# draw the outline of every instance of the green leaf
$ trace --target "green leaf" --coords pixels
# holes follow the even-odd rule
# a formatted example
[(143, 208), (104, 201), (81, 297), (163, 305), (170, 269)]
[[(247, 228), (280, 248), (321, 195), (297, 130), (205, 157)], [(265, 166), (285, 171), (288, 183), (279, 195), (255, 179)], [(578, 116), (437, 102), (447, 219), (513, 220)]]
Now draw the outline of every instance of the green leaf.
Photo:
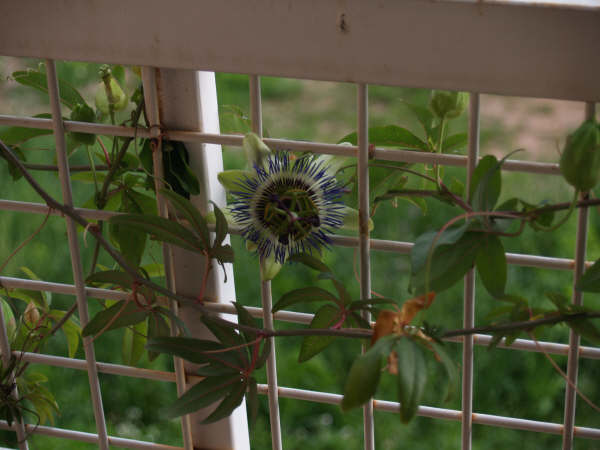
[(214, 245), (216, 246), (221, 244), (227, 236), (228, 230), (228, 224), (225, 216), (217, 204), (211, 201), (213, 203), (216, 220), (215, 228), (216, 234)]
[(390, 191), (396, 191), (402, 189), (408, 181), (408, 177), (400, 171), (395, 171), (388, 175), (380, 182), (370, 190), (370, 203), (373, 204), (385, 199), (392, 198), (397, 198), (394, 196), (389, 198), (386, 194)]
[(545, 295), (557, 308), (561, 312), (567, 312), (570, 306), (569, 299), (561, 293), (553, 292), (546, 292)]
[(206, 418), (200, 423), (205, 424), (213, 423), (231, 415), (234, 409), (240, 405), (244, 397), (248, 383), (248, 379), (244, 378), (243, 380), (235, 384), (216, 409)]
[[(473, 265), (481, 243), (481, 233), (475, 232), (466, 232), (456, 243), (437, 246), (432, 256), (430, 270), (428, 278), (429, 283), (428, 290), (439, 293), (451, 287), (458, 281), (462, 279), (466, 273)], [(411, 286), (415, 289), (417, 294), (424, 294), (426, 289), (427, 267), (425, 266), (415, 273), (413, 267), (413, 272), (411, 280)]]
[(411, 111), (415, 116), (419, 122), (422, 126), (426, 134), (430, 138), (432, 138), (432, 126), (434, 118), (433, 114), (428, 108), (417, 105), (414, 105), (407, 102), (403, 102)]
[(347, 377), (341, 407), (344, 411), (360, 406), (373, 397), (378, 385), (384, 360), (387, 357), (396, 338), (395, 336), (387, 336), (380, 339), (365, 353), (359, 356), (355, 359)]
[(500, 239), (497, 235), (486, 233), (481, 237), (481, 244), (476, 257), (476, 264), (477, 270), (486, 289), (494, 297), (500, 297), (504, 295), (507, 276), (507, 263), (504, 248)]
[(271, 351), (271, 347), (272, 347), (271, 343), (273, 339), (274, 338), (264, 338), (263, 341), (262, 351), (258, 358), (256, 362), (255, 369), (257, 370), (262, 368), (266, 362)]
[(350, 305), (349, 310), (358, 310), (365, 309), (370, 310), (372, 305), (379, 305), (383, 304), (398, 305), (398, 304), (395, 300), (388, 298), (369, 298), (371, 299), (366, 299), (353, 301)]
[(446, 137), (443, 143), (443, 149), (444, 153), (446, 153), (457, 150), (461, 150), (466, 148), (468, 141), (468, 137), (467, 133), (459, 133)]
[(330, 292), (318, 287), (307, 287), (305, 288), (295, 289), (284, 294), (276, 303), (273, 307), (272, 312), (274, 313), (292, 305), (305, 302), (328, 301), (335, 303), (339, 303), (339, 300), (332, 294)]
[(189, 165), (189, 159), (188, 152), (185, 146), (182, 142), (174, 141), (165, 141), (163, 144), (163, 157), (165, 174), (165, 178), (175, 191), (182, 195), (198, 195), (200, 192), (200, 187), (198, 179), (196, 175)]
[(82, 331), (82, 337), (93, 335), (101, 331), (108, 331), (127, 326), (136, 324), (146, 319), (147, 313), (139, 308), (133, 301), (121, 300), (110, 307), (96, 314), (84, 328)]
[(124, 224), (143, 232), (150, 234), (153, 239), (172, 244), (185, 249), (198, 253), (202, 253), (205, 249), (204, 245), (196, 235), (179, 223), (160, 217), (135, 214), (123, 214), (111, 217), (110, 223), (115, 224)]
[(125, 328), (122, 343), (122, 352), (123, 364), (131, 366), (135, 366), (143, 354), (145, 349), (147, 326), (147, 321), (142, 321), (130, 327)]
[[(26, 71), (19, 71), (13, 72), (12, 76), (14, 80), (23, 85), (29, 86), (48, 94), (48, 88), (46, 74), (44, 73), (32, 70), (28, 70)], [(59, 79), (58, 82), (61, 102), (70, 109), (79, 103), (80, 104), (87, 105), (87, 104), (79, 92), (71, 85), (63, 80)]]
[(231, 391), (233, 386), (237, 386), (240, 381), (240, 375), (236, 374), (227, 378), (217, 377), (206, 378), (197, 384), (193, 386), (165, 410), (165, 415), (170, 418), (176, 417), (187, 414), (208, 406), (227, 395)]
[(200, 376), (207, 377), (219, 377), (230, 376), (234, 374), (238, 374), (239, 376), (239, 371), (235, 369), (228, 367), (220, 365), (207, 364), (202, 366), (201, 366), (196, 370), (196, 374)]
[(445, 370), (448, 377), (448, 388), (445, 401), (447, 401), (451, 399), (457, 390), (458, 384), (458, 372), (457, 367), (455, 363), (446, 351), (445, 346), (437, 342), (434, 341), (430, 343), (439, 359), (439, 362), (443, 365)]
[[(148, 315), (147, 321), (148, 339), (153, 339), (161, 337), (167, 337), (170, 333), (170, 329), (168, 324), (164, 317), (160, 313), (152, 311), (154, 312)], [(151, 362), (158, 357), (159, 353), (157, 352), (148, 351), (148, 358)]]
[(110, 270), (108, 271), (97, 272), (91, 275), (86, 279), (86, 283), (90, 284), (94, 283), (103, 284), (108, 284), (117, 285), (125, 289), (131, 289), (133, 282), (133, 278), (127, 273), (122, 271), (116, 270)]
[[(29, 140), (40, 136), (49, 135), (53, 133), (52, 129), (44, 129), (21, 127), (10, 127), (0, 133), (0, 140), (8, 146), (13, 146), (24, 143)], [(45, 113), (43, 114), (34, 115), (35, 118), (51, 118), (50, 114)]]
[(580, 291), (587, 292), (600, 292), (600, 259), (598, 259), (591, 267), (587, 269), (577, 282), (575, 288)]
[(499, 197), (501, 189), (501, 179), (500, 164), (495, 156), (491, 155), (486, 155), (480, 161), (474, 171), (471, 183), (470, 194), (470, 202), (475, 211), (491, 211), (494, 207)]
[[(237, 302), (232, 302), (237, 311), (238, 319), (238, 323), (249, 327), (258, 328), (258, 323), (250, 314), (245, 307)], [(257, 336), (255, 332), (246, 331), (242, 331), (242, 333), (245, 337), (247, 342), (251, 342), (255, 340)]]
[(250, 426), (254, 426), (256, 419), (258, 415), (258, 410), (259, 404), (258, 397), (257, 382), (254, 377), (250, 377), (248, 381), (248, 391), (246, 395), (247, 406), (249, 423)]
[[(372, 127), (368, 129), (369, 139), (369, 143), (378, 146), (395, 147), (399, 147), (422, 150), (427, 150), (428, 146), (419, 138), (410, 131), (408, 129), (394, 125)], [(347, 135), (338, 141), (338, 143), (347, 142), (357, 145), (357, 133), (355, 132)]]
[(413, 418), (416, 413), (426, 384), (427, 376), (426, 366), (423, 354), (421, 348), (412, 339), (406, 338), (396, 340), (394, 347), (398, 358), (398, 397), (401, 404), (400, 409), (400, 417), (403, 423), (407, 423)]
[[(139, 267), (146, 245), (147, 237), (145, 233), (140, 233), (135, 227), (131, 227), (125, 224), (120, 224), (110, 222), (109, 227), (110, 237), (117, 246), (125, 259), (132, 267)], [(126, 195), (121, 196), (122, 202), (119, 210), (122, 212), (133, 212), (132, 209), (136, 212), (140, 212), (136, 206), (130, 204)]]
[[(344, 215), (343, 222), (341, 229), (349, 231), (358, 231), (359, 227), (359, 212), (355, 209), (344, 205), (342, 209), (342, 214)], [(370, 217), (368, 223), (368, 228), (371, 232), (374, 228), (374, 223)]]
[(320, 260), (309, 254), (305, 253), (298, 253), (300, 254), (295, 254), (289, 257), (286, 261), (293, 262), (298, 262), (303, 264), (312, 269), (322, 272), (331, 272), (331, 269)]
[[(61, 328), (64, 333), (67, 340), (68, 352), (69, 358), (74, 358), (78, 348), (80, 335), (81, 335), (81, 327), (75, 317), (71, 316), (63, 325)], [(54, 321), (59, 322), (67, 312), (61, 310), (50, 310), (48, 314)]]
[[(217, 339), (221, 343), (226, 347), (238, 347), (243, 345), (244, 341), (241, 335), (237, 333), (234, 329), (222, 325), (216, 321), (211, 316), (204, 314), (201, 319), (205, 325)], [(234, 354), (238, 360), (239, 365), (246, 367), (249, 366), (249, 357), (247, 347), (243, 347), (232, 350), (232, 354)]]
[[(333, 336), (305, 336), (302, 342), (298, 360), (301, 363), (310, 359), (322, 351), (334, 341), (335, 337)], [(328, 304), (321, 307), (314, 316), (309, 326), (310, 329), (316, 329), (329, 328), (341, 319), (341, 311), (333, 305)]]
[(575, 332), (595, 345), (600, 345), (600, 330), (588, 319), (575, 319), (577, 320), (566, 321), (567, 325)]
[(161, 189), (160, 193), (167, 198), (176, 209), (178, 213), (188, 220), (194, 229), (198, 234), (204, 243), (206, 248), (210, 247), (210, 235), (206, 221), (195, 206), (187, 199), (171, 190)]
[[(239, 368), (237, 365), (238, 361), (233, 352), (219, 342), (213, 341), (182, 337), (162, 337), (160, 338), (148, 339), (146, 348), (151, 351), (166, 353), (183, 358), (193, 363), (200, 364), (220, 364), (224, 366)], [(215, 354), (214, 350), (221, 351)]]
[(452, 227), (447, 229), (436, 238), (438, 231), (432, 231), (424, 233), (417, 238), (411, 251), (411, 260), (412, 274), (417, 273), (422, 270), (425, 266), (430, 253), (433, 254), (434, 249), (444, 245), (454, 244), (460, 240), (468, 229), (468, 224), (464, 224), (457, 227)]

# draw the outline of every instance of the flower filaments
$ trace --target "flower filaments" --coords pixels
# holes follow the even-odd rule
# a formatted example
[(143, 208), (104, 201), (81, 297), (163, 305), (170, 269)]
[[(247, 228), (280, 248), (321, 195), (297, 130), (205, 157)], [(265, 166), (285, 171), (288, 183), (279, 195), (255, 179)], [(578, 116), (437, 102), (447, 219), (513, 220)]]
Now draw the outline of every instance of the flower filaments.
[(264, 259), (273, 253), (277, 262), (283, 263), (286, 258), (296, 253), (318, 251), (331, 242), (327, 235), (343, 224), (343, 205), (340, 200), (342, 189), (332, 174), (327, 171), (328, 167), (313, 156), (304, 157), (291, 161), (288, 152), (271, 153), (262, 166), (255, 165), (252, 176), (246, 176), (237, 183), (239, 190), (231, 193), (237, 197), (232, 210), (236, 223), (243, 227), (242, 234), (246, 239), (256, 244), (259, 255)]

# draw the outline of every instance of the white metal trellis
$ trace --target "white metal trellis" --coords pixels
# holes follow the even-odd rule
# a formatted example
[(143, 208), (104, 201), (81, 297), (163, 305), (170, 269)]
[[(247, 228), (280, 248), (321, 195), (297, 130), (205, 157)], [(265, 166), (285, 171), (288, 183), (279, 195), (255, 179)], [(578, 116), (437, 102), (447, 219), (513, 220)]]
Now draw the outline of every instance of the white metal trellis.
[[(84, 4), (72, 0), (57, 4), (27, 0), (0, 8), (6, 25), (0, 28), (0, 54), (144, 65), (146, 87), (154, 67), (224, 71), (250, 73), (251, 114), (254, 131), (260, 134), (262, 126), (259, 74), (357, 82), (358, 146), (348, 146), (265, 138), (270, 147), (359, 157), (362, 229), (368, 209), (367, 136), (367, 83), (464, 90), (471, 91), (468, 156), (439, 155), (375, 148), (372, 155), (382, 160), (435, 163), (467, 167), (467, 180), (477, 160), (479, 136), (479, 92), (569, 99), (591, 102), (600, 100), (600, 63), (593, 42), (600, 42), (600, 2), (592, 0), (571, 6), (566, 2), (486, 1), (467, 0), (432, 2), (421, 0), (366, 2), (358, 0), (334, 1), (206, 1), (199, 5), (191, 0), (176, 0), (166, 8), (157, 0), (127, 2), (93, 0)], [(574, 426), (575, 391), (567, 386), (564, 425), (472, 412), (473, 345), (486, 345), (492, 337), (476, 335), (454, 341), (463, 343), (463, 402), (461, 411), (421, 406), (417, 414), (428, 417), (462, 421), (462, 449), (471, 449), (472, 423), (563, 435), (563, 449), (572, 449), (573, 435), (600, 440), (600, 429)], [(110, 445), (132, 448), (170, 448), (174, 447), (107, 436), (96, 372), (183, 383), (181, 371), (176, 374), (96, 362), (92, 348), (86, 344), (86, 361), (25, 353), (24, 360), (88, 371), (98, 434), (46, 427), (36, 428), (36, 433), (96, 443), (103, 449)], [(60, 120), (53, 60), (47, 60), (53, 120), (0, 115), (0, 125), (14, 125), (55, 130), (65, 203), (70, 203), (68, 168), (64, 155), (64, 130), (120, 136), (157, 137), (158, 128), (136, 129)], [(77, 243), (72, 229), (69, 233), (75, 283), (71, 285), (0, 277), (1, 284), (76, 295), (83, 324), (86, 316), (85, 297), (122, 298), (123, 293), (83, 286)], [(273, 449), (282, 448), (277, 397), (338, 404), (340, 395), (277, 386), (275, 351), (268, 363), (268, 385), (259, 386), (259, 392), (269, 396)], [(509, 264), (574, 271), (575, 280), (585, 265), (586, 208), (580, 209), (575, 260), (507, 253)], [(193, 143), (240, 146), (243, 138), (173, 120), (170, 124), (155, 115), (151, 121), (172, 139)], [(600, 359), (600, 348), (581, 347), (573, 334), (568, 345), (517, 339), (509, 349), (568, 355), (568, 377), (576, 383), (578, 358)], [(369, 239), (368, 231), (355, 238), (336, 236), (333, 244), (360, 248), (361, 294), (370, 293), (369, 250), (409, 253), (412, 243)], [(283, 312), (270, 316), (270, 283), (262, 283), (263, 308), (250, 308), (252, 315), (265, 317), (265, 327), (273, 327), (272, 319), (309, 323), (310, 314)], [(374, 448), (372, 409), (395, 412), (399, 404), (375, 400), (365, 408), (365, 449)], [(556, 164), (508, 160), (502, 169), (553, 175), (560, 173)], [(45, 205), (0, 199), (0, 209), (42, 214), (49, 213)], [(465, 280), (464, 326), (473, 326), (474, 303), (473, 272)], [(87, 218), (108, 218), (112, 212), (79, 210)], [(213, 304), (215, 312), (234, 313), (230, 304)], [(193, 150), (205, 156), (216, 150), (209, 146)], [(155, 21), (176, 26), (177, 33)], [(231, 39), (231, 29), (244, 39)], [(593, 104), (588, 102), (587, 115), (593, 114)], [(147, 102), (156, 110), (156, 98)], [(426, 23), (436, 32), (422, 30)]]

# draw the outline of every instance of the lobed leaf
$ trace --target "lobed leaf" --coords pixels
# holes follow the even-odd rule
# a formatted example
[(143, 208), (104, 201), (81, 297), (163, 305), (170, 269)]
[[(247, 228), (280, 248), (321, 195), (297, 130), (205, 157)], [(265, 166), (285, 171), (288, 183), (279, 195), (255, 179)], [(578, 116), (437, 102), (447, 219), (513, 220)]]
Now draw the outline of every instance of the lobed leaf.
[(96, 314), (84, 328), (82, 331), (82, 337), (94, 335), (101, 331), (107, 331), (128, 326), (133, 325), (145, 320), (147, 313), (139, 308), (133, 301), (127, 300), (121, 300), (110, 307)]
[(275, 304), (272, 309), (272, 314), (285, 308), (296, 304), (305, 302), (328, 301), (335, 303), (339, 303), (339, 300), (332, 294), (324, 289), (317, 287), (307, 287), (305, 288), (295, 289), (284, 294)]
[[(11, 73), (14, 80), (23, 85), (32, 87), (44, 93), (48, 93), (48, 87), (46, 74), (44, 73), (32, 70), (25, 71), (18, 71)], [(60, 97), (60, 101), (66, 106), (71, 109), (78, 104), (87, 105), (84, 99), (81, 95), (72, 85), (61, 79), (58, 80)]]

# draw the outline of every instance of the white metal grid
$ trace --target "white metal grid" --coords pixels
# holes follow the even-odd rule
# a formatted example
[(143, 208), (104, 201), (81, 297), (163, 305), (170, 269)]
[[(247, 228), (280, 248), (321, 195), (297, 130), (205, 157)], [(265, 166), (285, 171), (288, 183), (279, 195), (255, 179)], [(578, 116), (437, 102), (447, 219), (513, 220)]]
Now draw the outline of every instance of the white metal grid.
[[(462, 421), (462, 449), (471, 449), (472, 423), (563, 435), (563, 449), (571, 449), (574, 436), (600, 440), (600, 429), (574, 426), (575, 392), (567, 385), (564, 425), (553, 423), (476, 413), (472, 413), (473, 345), (487, 345), (492, 337), (484, 335), (474, 335), (468, 338), (450, 340), (463, 343), (462, 411), (421, 406), (417, 414), (428, 417)], [(357, 83), (357, 125), (359, 141), (357, 146), (340, 146), (315, 142), (304, 142), (281, 139), (264, 139), (269, 147), (358, 157), (359, 167), (361, 229), (365, 231), (357, 238), (333, 236), (334, 245), (358, 248), (360, 256), (361, 294), (370, 293), (369, 250), (409, 253), (412, 243), (369, 239), (366, 219), (368, 212), (368, 137), (367, 84)], [(46, 355), (24, 354), (25, 361), (88, 371), (98, 434), (93, 434), (47, 427), (33, 428), (27, 424), (27, 431), (95, 443), (104, 449), (111, 445), (132, 448), (177, 448), (171, 446), (107, 436), (97, 376), (97, 372), (175, 382), (182, 375), (96, 362), (91, 345), (86, 345), (86, 361)], [(47, 67), (53, 119), (40, 119), (0, 115), (0, 124), (54, 130), (65, 203), (70, 204), (69, 168), (64, 155), (64, 131), (76, 131), (117, 136), (157, 137), (158, 129), (131, 128), (61, 120), (53, 60), (47, 60)], [(554, 74), (541, 85), (536, 86), (530, 81), (516, 88), (488, 77), (456, 87), (458, 74), (450, 74), (448, 83), (430, 77), (423, 82), (425, 86), (475, 88), (486, 92), (517, 93), (525, 95), (542, 95), (585, 100), (599, 99), (597, 92), (590, 95), (594, 65), (576, 89), (562, 86), (560, 77)], [(469, 151), (467, 156), (440, 155), (376, 148), (372, 151), (374, 158), (392, 161), (435, 163), (467, 167), (467, 181), (478, 159), (479, 125), (479, 93), (472, 92), (469, 111)], [(75, 281), (73, 285), (0, 277), (0, 282), (6, 286), (58, 292), (77, 296), (83, 326), (86, 320), (85, 297), (124, 298), (121, 292), (90, 288), (83, 286), (75, 229), (69, 231), (69, 241)], [(334, 404), (341, 402), (341, 395), (281, 387), (276, 381), (275, 346), (268, 362), (268, 384), (259, 386), (259, 392), (269, 396), (273, 449), (281, 449), (281, 432), (279, 423), (278, 396)], [(507, 253), (508, 264), (561, 270), (574, 270), (574, 280), (581, 274), (585, 265), (585, 246), (587, 230), (587, 209), (581, 207), (578, 219), (577, 247), (574, 260)], [(579, 347), (579, 340), (572, 334), (568, 345), (517, 339), (508, 349), (538, 352), (542, 349), (550, 354), (568, 355), (568, 377), (576, 384), (578, 358), (600, 359), (600, 348)], [(186, 130), (162, 129), (163, 133), (175, 140), (240, 146), (243, 137)], [(302, 323), (310, 322), (312, 315), (282, 311), (272, 316), (270, 312), (270, 283), (265, 282), (261, 289), (263, 309), (250, 308), (252, 315), (264, 318), (265, 327), (273, 328), (273, 319)], [(374, 400), (365, 407), (365, 448), (374, 449), (373, 424), (373, 409), (396, 412), (398, 403)], [(253, 131), (261, 134), (262, 126), (259, 75), (250, 75), (250, 100)], [(543, 174), (560, 174), (556, 164), (508, 160), (502, 169)], [(465, 277), (464, 326), (469, 327), (474, 325), (474, 275), (472, 271)], [(0, 209), (42, 214), (51, 213), (46, 205), (0, 199)], [(372, 74), (359, 65), (359, 74), (351, 76), (365, 81), (398, 84), (388, 75)], [(563, 12), (553, 19), (580, 23), (587, 27), (588, 21), (580, 10)], [(192, 58), (192, 63), (173, 59), (165, 66), (222, 69), (219, 59), (210, 68)], [(78, 209), (85, 217), (106, 219), (115, 213)], [(341, 75), (324, 75), (319, 65), (315, 63), (311, 78), (336, 79)], [(214, 311), (235, 313), (230, 305), (214, 304)], [(493, 11), (495, 21), (501, 22), (506, 10), (502, 8)], [(305, 76), (307, 72), (285, 73), (280, 70), (278, 75)], [(593, 104), (587, 104), (587, 115), (593, 114)], [(443, 5), (439, 7), (440, 14), (453, 6)], [(18, 424), (12, 427), (22, 435), (24, 430)], [(10, 351), (4, 344), (1, 349), (4, 356)], [(573, 303), (581, 303), (581, 297), (574, 295)], [(103, 58), (101, 50), (92, 59)], [(67, 230), (71, 230), (70, 220), (66, 218)], [(136, 62), (132, 56), (122, 62)], [(407, 85), (415, 85), (409, 75)], [(0, 423), (0, 428), (8, 428), (7, 423)], [(595, 11), (583, 10), (595, 17)], [(582, 70), (572, 75), (580, 78)], [(243, 64), (234, 70), (244, 71)], [(250, 64), (246, 70), (255, 70)]]

